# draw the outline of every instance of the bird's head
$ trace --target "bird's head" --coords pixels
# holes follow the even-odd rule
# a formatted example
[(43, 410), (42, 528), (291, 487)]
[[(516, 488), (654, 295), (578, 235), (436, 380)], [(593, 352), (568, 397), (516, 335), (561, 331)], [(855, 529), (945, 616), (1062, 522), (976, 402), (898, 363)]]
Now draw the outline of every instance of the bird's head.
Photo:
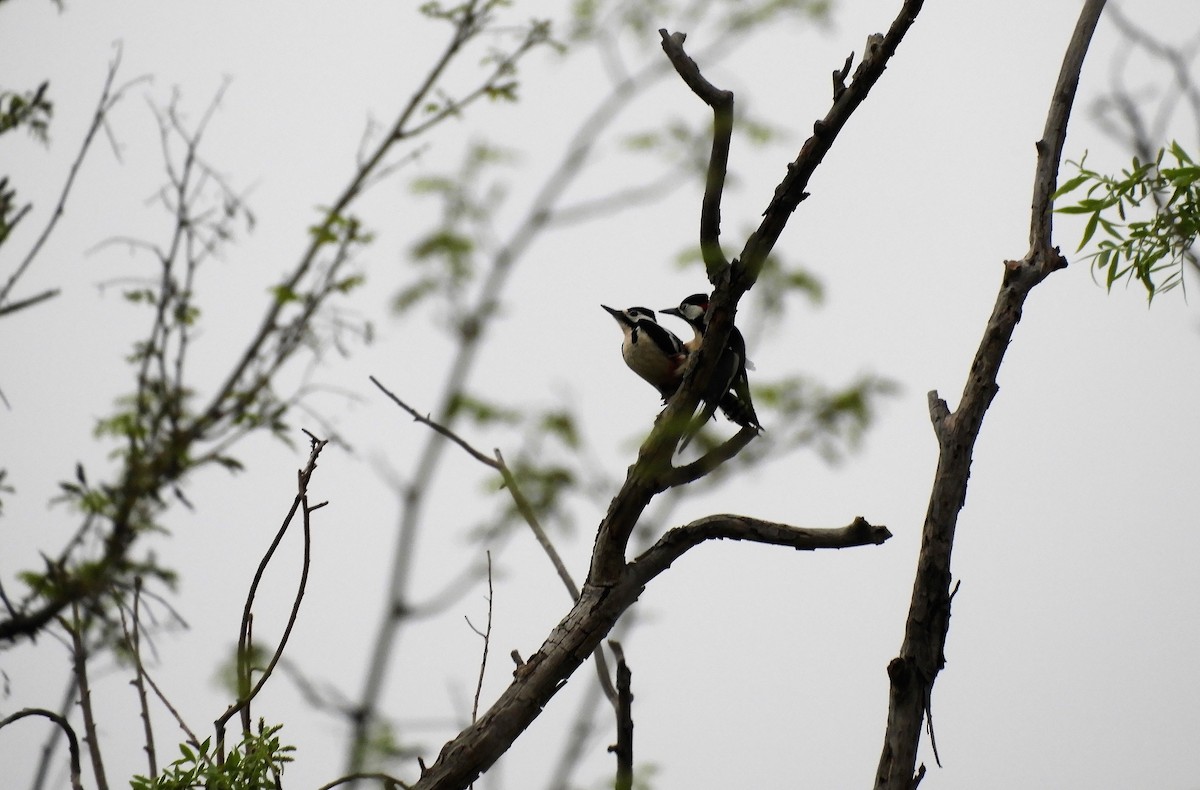
[(681, 318), (693, 327), (699, 329), (703, 328), (709, 304), (708, 294), (698, 293), (690, 296), (683, 300), (678, 307), (674, 307), (661, 310), (659, 312)]
[(654, 311), (648, 308), (639, 306), (631, 307), (621, 310), (604, 305), (600, 305), (617, 321), (623, 330), (631, 330), (641, 321), (647, 321), (657, 324), (657, 320)]

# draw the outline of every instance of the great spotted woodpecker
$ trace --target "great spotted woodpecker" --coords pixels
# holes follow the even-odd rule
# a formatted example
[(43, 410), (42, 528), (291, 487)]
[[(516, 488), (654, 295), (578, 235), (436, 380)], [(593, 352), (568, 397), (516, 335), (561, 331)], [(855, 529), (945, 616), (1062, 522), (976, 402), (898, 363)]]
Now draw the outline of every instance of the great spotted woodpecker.
[[(737, 328), (733, 327), (730, 332), (724, 353), (714, 374), (711, 386), (704, 399), (708, 407), (702, 413), (700, 424), (706, 423), (717, 407), (732, 421), (742, 426), (763, 430), (755, 411), (750, 393), (747, 372), (748, 363), (744, 338)], [(709, 296), (699, 292), (684, 299), (678, 307), (660, 310), (663, 314), (673, 315), (686, 321), (693, 330), (693, 337), (683, 345), (690, 355), (699, 349), (708, 324), (707, 318)], [(680, 447), (686, 446), (688, 438)]]
[(658, 324), (654, 311), (644, 307), (632, 307), (622, 310), (601, 305), (619, 324), (623, 332), (622, 357), (630, 369), (657, 389), (665, 402), (678, 389), (688, 353), (682, 341), (669, 330)]

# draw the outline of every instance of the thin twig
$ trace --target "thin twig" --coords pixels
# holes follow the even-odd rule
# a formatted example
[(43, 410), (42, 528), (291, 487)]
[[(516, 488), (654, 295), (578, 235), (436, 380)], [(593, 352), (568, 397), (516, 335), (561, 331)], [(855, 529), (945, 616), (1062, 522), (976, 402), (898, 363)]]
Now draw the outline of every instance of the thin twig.
[(476, 723), (479, 704), (489, 651), (493, 616), (493, 588), (491, 554), (489, 550), (487, 554), (487, 575), (488, 591), (487, 600), (488, 606), (486, 627), (482, 633), (467, 620), (468, 625), (483, 639), (483, 645), (478, 678), (473, 700), (471, 721)]
[(39, 708), (26, 708), (0, 720), (0, 729), (18, 720), (32, 716), (40, 716), (48, 719), (57, 725), (66, 736), (68, 740), (70, 756), (70, 779), (72, 790), (83, 790), (81, 779), (81, 758), (78, 740), (76, 735), (66, 718), (52, 711)]
[[(129, 88), (149, 77), (138, 77), (113, 90), (115, 78), (121, 62), (122, 51), (119, 43), (114, 58), (110, 61), (106, 78), (90, 125), (85, 135), (79, 151), (69, 170), (68, 175), (56, 204), (46, 225), (26, 255), (0, 291), (0, 306), (8, 299), (15, 285), (39, 253), (65, 211), (66, 204), (84, 160), (98, 131), (103, 127), (107, 114)], [(50, 298), (44, 294), (39, 298)]]
[(72, 601), (72, 623), (64, 623), (72, 642), (73, 670), (76, 677), (79, 690), (79, 700), (84, 722), (84, 740), (87, 745), (98, 790), (107, 790), (108, 786), (98, 739), (87, 671), (87, 652), (85, 643), (84, 628), (80, 615), (78, 601)]
[(396, 788), (409, 789), (410, 785), (398, 779), (387, 774), (376, 772), (356, 772), (339, 778), (327, 784), (321, 786), (318, 790), (330, 790), (341, 785), (363, 779), (374, 779), (379, 780), (382, 786), (388, 790), (396, 790)]
[[(311, 559), (311, 512), (324, 506), (325, 502), (311, 507), (308, 502), (308, 486), (317, 465), (318, 456), (328, 441), (312, 438), (312, 446), (307, 465), (297, 472), (297, 494), (272, 543), (259, 564), (246, 599), (237, 651), (239, 667), (239, 699), (233, 704), (214, 722), (217, 738), (217, 760), (223, 762), (225, 725), (235, 713), (242, 713), (243, 732), (249, 734), (249, 705), (270, 677), (284, 650), (296, 621), (305, 590)], [(278, 645), (270, 661), (256, 684), (248, 690), (240, 686), (249, 682), (251, 645), (249, 639), (252, 616), (251, 610), (257, 589), (267, 566), (298, 510), (301, 510), (303, 533), (303, 559), (300, 579), (289, 616)]]
[[(415, 421), (428, 427), (437, 433), (451, 440), (479, 462), (499, 472), (509, 493), (542, 549), (546, 553), (573, 602), (578, 600), (580, 592), (569, 571), (540, 522), (531, 504), (522, 492), (516, 479), (507, 465), (499, 449), (494, 449), (495, 457), (489, 458), (454, 431), (415, 410), (383, 385), (373, 375), (369, 379), (391, 400), (411, 416)], [(616, 691), (613, 687), (606, 659), (601, 649), (594, 651), (598, 677), (606, 696), (612, 703), (616, 705)]]
[[(63, 736), (63, 729), (55, 728), (41, 747), (36, 770), (29, 790), (43, 790), (47, 784), (51, 761), (58, 743)], [(77, 681), (73, 673), (71, 673), (59, 708), (59, 715), (65, 718), (69, 714), (75, 703), (78, 687)]]
[(616, 660), (616, 683), (618, 695), (618, 703), (616, 707), (616, 727), (617, 737), (616, 744), (608, 750), (616, 754), (617, 763), (614, 786), (615, 790), (633, 790), (633, 736), (634, 724), (632, 716), (632, 708), (633, 696), (631, 688), (631, 672), (628, 666), (620, 643), (610, 639), (608, 644)]
[(156, 753), (146, 691), (144, 667), (140, 649), (140, 604), (142, 581), (140, 576), (135, 578), (132, 612), (132, 629), (127, 627), (124, 611), (117, 603), (125, 638), (135, 665), (135, 677), (132, 682), (138, 694), (140, 712), (143, 723), (145, 743), (143, 747), (147, 755), (148, 765), (148, 776), (152, 781), (157, 776)]

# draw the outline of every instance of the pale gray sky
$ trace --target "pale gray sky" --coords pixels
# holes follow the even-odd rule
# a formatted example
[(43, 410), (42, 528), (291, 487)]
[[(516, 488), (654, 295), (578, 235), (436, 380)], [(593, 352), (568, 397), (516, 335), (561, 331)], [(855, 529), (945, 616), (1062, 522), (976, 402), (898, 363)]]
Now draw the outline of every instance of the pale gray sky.
[[(781, 331), (750, 350), (761, 375), (803, 372), (836, 385), (871, 370), (901, 383), (858, 453), (831, 468), (810, 452), (786, 454), (720, 489), (695, 484), (670, 524), (717, 512), (741, 513), (808, 526), (837, 526), (860, 514), (896, 534), (885, 546), (811, 555), (749, 545), (703, 545), (656, 580), (637, 605), (643, 622), (624, 644), (634, 676), (637, 764), (655, 766), (654, 788), (867, 786), (877, 763), (887, 708), (887, 662), (898, 653), (936, 450), (924, 398), (935, 387), (954, 407), (1000, 281), (1001, 261), (1026, 253), (1034, 147), (1079, 3), (929, 3), (884, 76), (818, 171), (778, 250), (823, 278), (828, 300), (817, 310), (797, 298)], [(1001, 390), (982, 428), (953, 569), (961, 582), (933, 710), (943, 769), (932, 766), (921, 788), (1200, 788), (1198, 506), (1200, 332), (1182, 293), (1166, 294), (1148, 310), (1140, 287), (1105, 292), (1078, 261), (1034, 290), (1000, 375)], [(47, 216), (119, 39), (125, 79), (153, 73), (113, 114), (123, 165), (101, 143), (90, 157), (61, 227), (26, 280), (25, 293), (61, 285), (62, 297), (3, 322), (1, 445), (12, 486), (0, 525), (0, 571), (7, 586), (74, 527), (68, 513), (44, 507), (79, 459), (99, 478), (108, 448), (91, 441), (92, 424), (127, 387), (123, 358), (148, 316), (98, 284), (151, 268), (122, 249), (87, 252), (111, 234), (164, 238), (164, 215), (146, 201), (162, 178), (151, 103), (175, 92), (193, 120), (227, 78), (231, 81), (208, 135), (207, 157), (248, 194), (260, 225), (202, 277), (206, 311), (197, 362), (206, 370), (243, 339), (271, 283), (298, 256), (316, 212), (346, 180), (366, 121), (388, 122), (443, 36), (403, 3), (70, 3), (62, 15), (48, 2), (25, 0), (0, 5), (0, 71), (5, 89), (52, 81), (52, 149), (6, 138), (3, 170), (37, 210), (5, 248), (1, 277)], [(327, 448), (313, 490), (332, 504), (318, 513), (310, 588), (288, 655), (313, 676), (356, 696), (395, 536), (396, 501), (376, 471), (380, 461), (405, 474), (426, 436), (368, 384), (373, 373), (420, 410), (433, 408), (448, 347), (423, 316), (398, 324), (383, 309), (406, 273), (396, 265), (433, 210), (407, 194), (410, 177), (453, 168), (466, 142), (484, 135), (522, 152), (502, 224), (511, 222), (606, 83), (596, 59), (561, 61), (546, 52), (526, 64), (518, 107), (482, 107), (438, 134), (416, 168), (375, 189), (361, 215), (379, 234), (355, 308), (378, 324), (379, 340), (317, 376), (362, 399), (317, 398), (358, 452)], [(619, 336), (598, 303), (668, 306), (705, 283), (670, 260), (696, 236), (699, 192), (688, 187), (660, 204), (541, 238), (518, 270), (473, 387), (503, 400), (547, 405), (570, 398), (601, 464), (621, 475), (658, 401), (619, 361)], [(192, 629), (160, 637), (157, 680), (200, 733), (228, 702), (212, 677), (235, 640), (246, 584), (289, 501), (303, 454), (262, 439), (247, 446), (248, 471), (234, 478), (210, 471), (188, 490), (197, 512), (172, 511), (173, 538), (152, 544), (183, 576), (177, 607)], [(829, 102), (829, 72), (891, 20), (899, 0), (839, 3), (828, 31), (784, 24), (704, 72), (791, 139), (761, 151), (735, 145), (723, 225), (727, 251), (739, 248), (799, 145)], [(482, 589), (439, 620), (417, 624), (405, 634), (382, 708), (435, 726), (407, 731), (435, 752), (471, 699), (480, 645), (461, 617), (484, 618)], [(485, 701), (509, 682), (508, 651), (533, 652), (566, 608), (566, 597), (529, 535), (519, 532), (504, 552)], [(424, 599), (482, 548), (463, 533), (505, 502), (481, 491), (482, 469), (451, 450), (420, 541), (415, 599)], [(344, 727), (306, 707), (282, 677), (270, 683), (255, 708), (299, 748), (288, 785), (313, 788), (342, 774)], [(593, 672), (582, 669), (496, 769), (498, 787), (538, 787)], [(58, 704), (69, 663), (65, 647), (48, 638), (0, 653), (5, 682), (0, 712)], [(111, 783), (145, 770), (128, 677), (100, 662), (96, 691)], [(1117, 40), (1103, 19), (1084, 76), (1066, 155), (1106, 169), (1126, 162), (1085, 116), (1089, 101), (1105, 89)], [(26, 721), (0, 734), (5, 786), (24, 787), (46, 727)], [(668, 115), (703, 118), (707, 108), (671, 79), (617, 125), (635, 130)], [(297, 565), (294, 547), (277, 560), (257, 610), (260, 634), (284, 620)], [(1200, 25), (1189, 0), (1139, 6), (1146, 27), (1177, 41)], [(582, 507), (560, 550), (581, 580), (600, 510)], [(608, 729), (577, 778), (589, 786), (612, 774)], [(573, 194), (580, 198), (635, 179), (636, 174), (605, 164)], [(522, 363), (521, 349), (552, 326), (551, 358)], [(656, 36), (624, 46), (630, 60), (661, 56)], [(160, 756), (169, 760), (179, 735), (158, 712)], [(1057, 243), (1072, 252), (1080, 224), (1059, 217)], [(558, 3), (518, 3), (518, 18), (557, 12)]]

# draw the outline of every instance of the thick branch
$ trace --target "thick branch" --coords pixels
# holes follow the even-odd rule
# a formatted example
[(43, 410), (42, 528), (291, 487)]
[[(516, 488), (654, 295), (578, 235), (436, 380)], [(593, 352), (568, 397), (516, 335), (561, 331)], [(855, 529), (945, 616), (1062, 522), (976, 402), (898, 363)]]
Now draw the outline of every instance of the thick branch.
[(464, 788), (483, 771), (490, 767), (531, 723), (577, 667), (594, 651), (622, 614), (638, 599), (646, 584), (690, 548), (710, 538), (729, 538), (791, 546), (798, 549), (838, 548), (881, 543), (891, 535), (885, 527), (872, 526), (860, 517), (845, 528), (825, 530), (804, 529), (738, 516), (724, 515), (710, 517), (671, 531), (639, 559), (625, 567), (617, 580), (608, 586), (585, 584), (578, 602), (551, 633), (540, 649), (514, 671), (514, 680), (484, 716), (444, 746), (436, 761), (425, 769), (414, 789)]
[(964, 504), (973, 450), (986, 412), (998, 390), (997, 375), (1029, 292), (1051, 272), (1067, 265), (1050, 242), (1049, 204), (1079, 71), (1104, 0), (1087, 0), (1072, 38), (1052, 100), (1045, 132), (1038, 148), (1032, 219), (1032, 249), (1021, 261), (1006, 261), (1001, 289), (971, 367), (958, 409), (951, 413), (934, 392), (929, 395), (930, 412), (939, 446), (939, 458), (922, 535), (922, 544), (901, 653), (888, 666), (890, 685), (887, 730), (875, 781), (876, 790), (911, 790), (920, 779), (916, 761), (922, 723), (926, 719), (935, 678), (945, 663), (944, 652), (949, 624), (951, 597), (950, 561), (958, 515)]
[(893, 536), (886, 526), (871, 524), (860, 516), (844, 527), (827, 529), (797, 527), (738, 515), (720, 514), (706, 517), (669, 531), (649, 549), (630, 564), (630, 572), (643, 586), (664, 571), (687, 551), (707, 540), (738, 540), (791, 547), (797, 550), (837, 549), (868, 545), (880, 545)]

